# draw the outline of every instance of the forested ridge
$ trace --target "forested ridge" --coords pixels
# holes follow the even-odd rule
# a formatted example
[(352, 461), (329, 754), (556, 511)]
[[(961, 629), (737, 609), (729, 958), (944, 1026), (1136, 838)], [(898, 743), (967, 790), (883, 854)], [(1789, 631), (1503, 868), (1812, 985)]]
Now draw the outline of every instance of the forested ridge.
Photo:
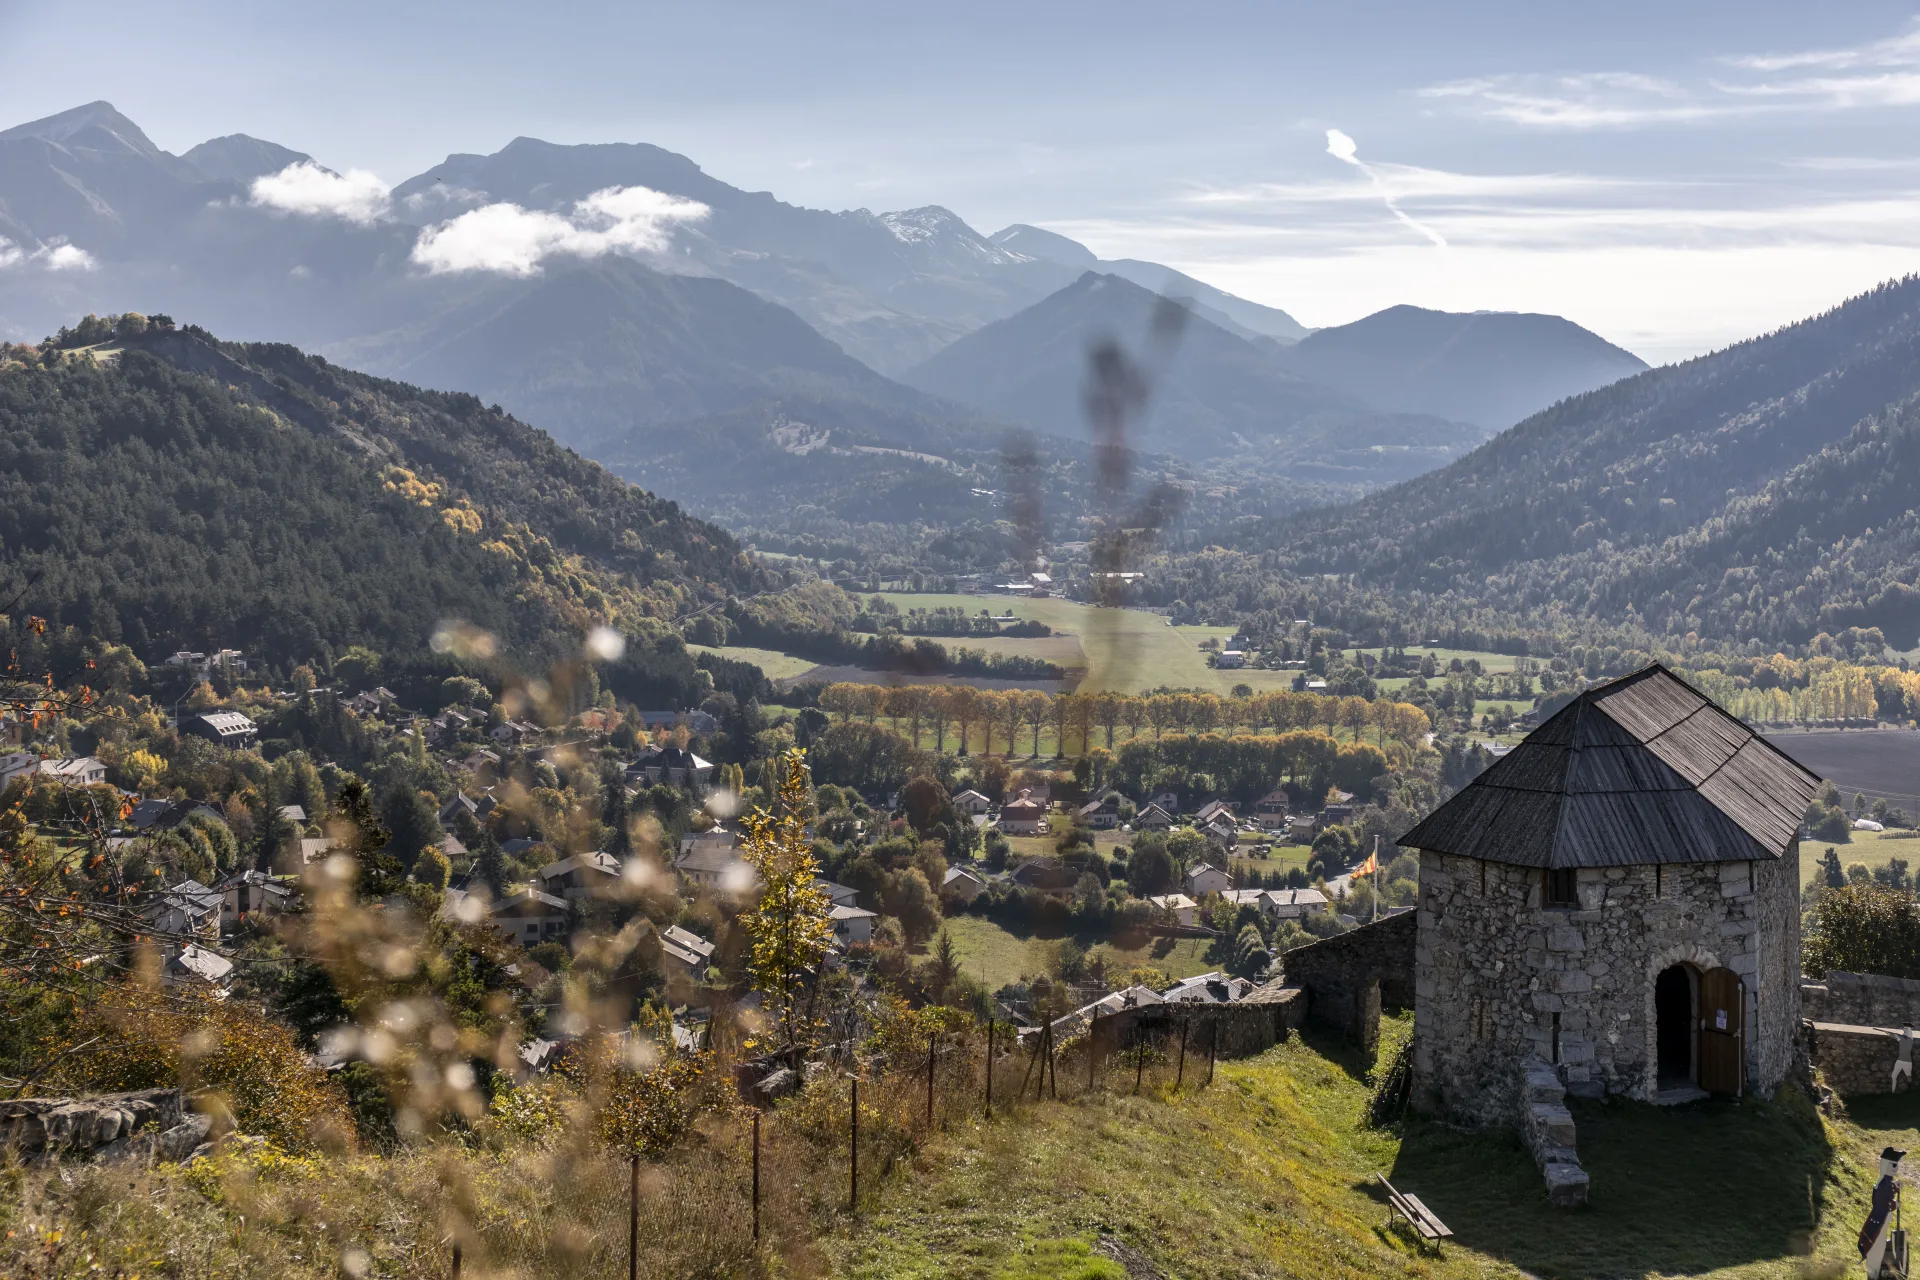
[(1920, 391), (1920, 277), (1882, 286), (1822, 315), (1712, 355), (1624, 380), (1541, 412), (1446, 468), (1354, 504), (1291, 523), (1271, 536), (1281, 570), (1345, 574), (1385, 589), (1451, 594), (1523, 616), (1546, 611), (1617, 618), (1632, 612), (1652, 634), (1710, 633), (1724, 638), (1798, 642), (1826, 627), (1879, 625), (1911, 644), (1920, 615), (1908, 598), (1913, 584), (1909, 496), (1920, 481), (1920, 459), (1909, 444), (1912, 396)]
[(556, 653), (597, 621), (651, 631), (697, 602), (756, 587), (761, 578), (729, 535), (632, 486), (470, 395), (433, 392), (349, 372), (286, 346), (221, 344), (199, 330), (114, 332), (96, 320), (42, 347), (0, 350), (0, 574), (9, 594), (27, 589), (21, 608), (144, 651), (230, 645), (293, 660), (363, 642), (387, 651), (419, 650), (440, 621), (462, 618), (529, 652)]

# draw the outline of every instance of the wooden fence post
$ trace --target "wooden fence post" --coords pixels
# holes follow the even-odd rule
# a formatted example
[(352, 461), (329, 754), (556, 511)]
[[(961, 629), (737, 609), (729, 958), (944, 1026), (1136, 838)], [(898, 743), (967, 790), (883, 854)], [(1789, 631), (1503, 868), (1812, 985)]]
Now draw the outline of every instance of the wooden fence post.
[(851, 1098), (850, 1173), (850, 1213), (857, 1214), (858, 1130), (858, 1080), (856, 1076), (852, 1081)]
[(994, 1021), (990, 1017), (988, 1027), (985, 1080), (985, 1114), (988, 1119), (992, 1118), (993, 1057), (994, 1041)]
[(757, 1246), (760, 1239), (760, 1196), (761, 1192), (760, 1171), (761, 1113), (756, 1109), (753, 1119), (752, 1209), (753, 1238)]
[(1086, 1045), (1088, 1059), (1087, 1090), (1090, 1094), (1094, 1090), (1095, 1067), (1095, 1040), (1098, 1023), (1097, 1016), (1090, 1020)]
[(452, 1246), (452, 1260), (451, 1275), (454, 1280), (459, 1280), (462, 1267), (462, 1246), (456, 1239)]
[(1189, 1025), (1188, 1019), (1183, 1015), (1181, 1021), (1181, 1035), (1178, 1066), (1175, 1091), (1178, 1092), (1181, 1088), (1184, 1076), (1184, 1060), (1186, 1055)]
[(926, 1097), (926, 1117), (928, 1128), (932, 1129), (934, 1114), (934, 1088), (936, 1041), (936, 1033), (930, 1033), (927, 1066)]
[(1136, 1096), (1140, 1093), (1144, 1069), (1145, 1046), (1144, 1039), (1137, 1025), (1135, 1031), (1136, 1075), (1136, 1082), (1134, 1092)]
[(1219, 1017), (1216, 1013), (1212, 1023), (1212, 1032), (1209, 1042), (1209, 1053), (1207, 1079), (1205, 1087), (1210, 1088), (1214, 1075), (1219, 1027)]

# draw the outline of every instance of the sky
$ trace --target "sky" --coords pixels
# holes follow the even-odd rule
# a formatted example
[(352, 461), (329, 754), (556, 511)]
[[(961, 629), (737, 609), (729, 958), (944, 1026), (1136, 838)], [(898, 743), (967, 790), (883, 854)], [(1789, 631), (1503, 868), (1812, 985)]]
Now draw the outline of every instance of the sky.
[(560, 142), (648, 141), (686, 154), (723, 181), (813, 207), (889, 210), (941, 203), (984, 232), (1024, 221), (1074, 236), (1103, 256), (1154, 259), (1323, 327), (1397, 304), (1560, 313), (1655, 362), (1687, 357), (1813, 314), (1920, 262), (1920, 3), (1300, 4), (833, 4), (333, 3), (284, 5), (98, 0), (83, 6), (0, 0), (0, 128), (105, 98), (175, 153), (211, 136), (244, 131), (396, 183), (456, 152), (492, 152), (519, 134)]

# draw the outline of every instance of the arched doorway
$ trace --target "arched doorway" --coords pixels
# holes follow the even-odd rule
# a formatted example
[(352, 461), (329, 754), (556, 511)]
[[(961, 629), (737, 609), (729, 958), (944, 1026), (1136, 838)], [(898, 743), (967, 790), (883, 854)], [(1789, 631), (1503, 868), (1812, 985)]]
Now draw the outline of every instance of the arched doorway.
[(1671, 966), (1657, 976), (1655, 985), (1657, 1089), (1661, 1091), (1693, 1085), (1697, 1077), (1698, 977), (1692, 966), (1683, 963)]

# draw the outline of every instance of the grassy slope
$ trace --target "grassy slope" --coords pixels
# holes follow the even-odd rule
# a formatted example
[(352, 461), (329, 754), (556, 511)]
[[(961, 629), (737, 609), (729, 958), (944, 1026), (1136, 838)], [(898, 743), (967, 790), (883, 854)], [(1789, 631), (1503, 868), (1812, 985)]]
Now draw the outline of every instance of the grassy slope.
[[(1214, 1088), (1167, 1101), (1115, 1096), (1035, 1107), (1016, 1125), (974, 1125), (941, 1141), (883, 1191), (870, 1217), (822, 1243), (838, 1274), (862, 1280), (1009, 1276), (1035, 1242), (1115, 1235), (1173, 1277), (1537, 1276), (1550, 1277), (1689, 1275), (1780, 1277), (1804, 1275), (1812, 1204), (1821, 1212), (1813, 1241), (1822, 1260), (1848, 1259), (1868, 1184), (1862, 1164), (1887, 1135), (1823, 1123), (1801, 1094), (1770, 1103), (1721, 1101), (1675, 1112), (1625, 1104), (1582, 1109), (1580, 1150), (1596, 1182), (1592, 1207), (1576, 1214), (1550, 1208), (1531, 1160), (1513, 1137), (1414, 1122), (1403, 1133), (1369, 1130), (1359, 1123), (1367, 1094), (1355, 1061), (1333, 1044), (1294, 1040), (1257, 1059), (1221, 1065)], [(1374, 1173), (1383, 1172), (1424, 1200), (1457, 1234), (1439, 1256), (1416, 1256), (1368, 1188)], [(1907, 1103), (1897, 1123), (1920, 1122), (1920, 1105)]]
[(1802, 883), (1810, 883), (1819, 872), (1821, 860), (1828, 848), (1835, 848), (1843, 867), (1861, 863), (1872, 869), (1883, 867), (1893, 858), (1905, 859), (1912, 867), (1920, 866), (1920, 839), (1904, 838), (1893, 832), (1879, 833), (1856, 830), (1848, 843), (1836, 844), (1813, 840), (1803, 841), (1800, 850)]
[(745, 646), (720, 647), (692, 644), (687, 644), (689, 651), (696, 653), (714, 653), (733, 660), (748, 662), (758, 666), (769, 679), (779, 680), (801, 675), (819, 665), (812, 660), (798, 657), (775, 650)]

